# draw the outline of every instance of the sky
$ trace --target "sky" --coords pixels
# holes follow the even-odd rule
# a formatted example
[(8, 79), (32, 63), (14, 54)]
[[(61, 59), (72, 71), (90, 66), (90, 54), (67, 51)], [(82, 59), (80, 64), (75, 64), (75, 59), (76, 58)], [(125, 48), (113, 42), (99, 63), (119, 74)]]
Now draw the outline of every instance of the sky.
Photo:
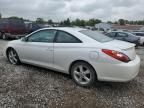
[(86, 19), (95, 18), (100, 19), (104, 21), (115, 21), (121, 18), (129, 20), (140, 20), (144, 19), (144, 0), (0, 0), (0, 12), (4, 18), (5, 17), (16, 16), (21, 17), (32, 20), (34, 20), (39, 17), (43, 18), (46, 20), (51, 19), (55, 21), (60, 21), (65, 19), (69, 17), (72, 21), (73, 20), (77, 18), (88, 20)]

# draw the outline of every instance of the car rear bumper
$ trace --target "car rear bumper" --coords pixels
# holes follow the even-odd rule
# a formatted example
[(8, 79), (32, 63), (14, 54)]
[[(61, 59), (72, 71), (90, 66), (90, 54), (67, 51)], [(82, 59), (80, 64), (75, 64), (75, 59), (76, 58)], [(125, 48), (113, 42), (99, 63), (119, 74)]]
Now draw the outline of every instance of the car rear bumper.
[(139, 72), (140, 64), (140, 60), (139, 56), (135, 56), (137, 57), (132, 61), (131, 61), (128, 63), (112, 64), (95, 64), (95, 65), (93, 64), (94, 67), (97, 73), (98, 80), (105, 81), (123, 82), (129, 81), (136, 77)]

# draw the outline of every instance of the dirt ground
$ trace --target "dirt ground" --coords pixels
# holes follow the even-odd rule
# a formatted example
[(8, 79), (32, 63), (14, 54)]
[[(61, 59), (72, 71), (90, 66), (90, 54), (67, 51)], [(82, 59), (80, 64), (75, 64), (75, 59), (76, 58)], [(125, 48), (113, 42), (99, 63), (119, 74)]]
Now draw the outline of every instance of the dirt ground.
[(133, 80), (129, 82), (125, 83), (100, 82), (96, 82), (94, 86), (90, 88), (83, 88), (76, 85), (68, 75), (63, 74), (49, 70), (29, 65), (23, 64), (18, 66), (12, 65), (8, 62), (8, 61), (2, 54), (2, 50), (7, 43), (9, 41), (6, 41), (0, 40), (0, 108), (144, 108), (144, 47), (140, 47), (137, 49), (137, 53), (141, 58), (141, 66), (139, 75)]

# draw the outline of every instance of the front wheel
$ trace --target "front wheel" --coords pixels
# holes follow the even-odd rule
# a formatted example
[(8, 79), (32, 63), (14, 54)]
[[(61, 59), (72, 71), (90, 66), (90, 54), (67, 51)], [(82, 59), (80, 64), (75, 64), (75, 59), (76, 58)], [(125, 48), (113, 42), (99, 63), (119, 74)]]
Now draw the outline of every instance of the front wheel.
[(10, 63), (16, 65), (20, 64), (20, 62), (17, 52), (13, 49), (12, 48), (8, 50), (7, 55), (8, 59)]
[(86, 87), (91, 86), (96, 80), (96, 73), (94, 69), (92, 68), (93, 67), (88, 64), (89, 63), (82, 62), (78, 62), (74, 64), (71, 69), (71, 74), (73, 79), (76, 83), (77, 84), (81, 86)]

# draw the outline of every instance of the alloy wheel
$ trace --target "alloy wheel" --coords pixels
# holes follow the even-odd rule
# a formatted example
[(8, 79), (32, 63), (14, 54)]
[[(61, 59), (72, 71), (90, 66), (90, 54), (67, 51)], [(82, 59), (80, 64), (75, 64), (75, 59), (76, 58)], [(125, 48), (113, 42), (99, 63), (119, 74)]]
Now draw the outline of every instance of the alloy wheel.
[(11, 49), (12, 50), (9, 50), (8, 54), (8, 58), (10, 62), (10, 63), (14, 64), (14, 65), (18, 63), (19, 61), (17, 54), (15, 50)]
[(75, 67), (74, 71), (73, 75), (74, 73), (74, 77), (77, 82), (81, 84), (88, 84), (91, 80), (91, 74), (90, 69), (86, 66), (82, 65), (78, 65), (80, 66)]

